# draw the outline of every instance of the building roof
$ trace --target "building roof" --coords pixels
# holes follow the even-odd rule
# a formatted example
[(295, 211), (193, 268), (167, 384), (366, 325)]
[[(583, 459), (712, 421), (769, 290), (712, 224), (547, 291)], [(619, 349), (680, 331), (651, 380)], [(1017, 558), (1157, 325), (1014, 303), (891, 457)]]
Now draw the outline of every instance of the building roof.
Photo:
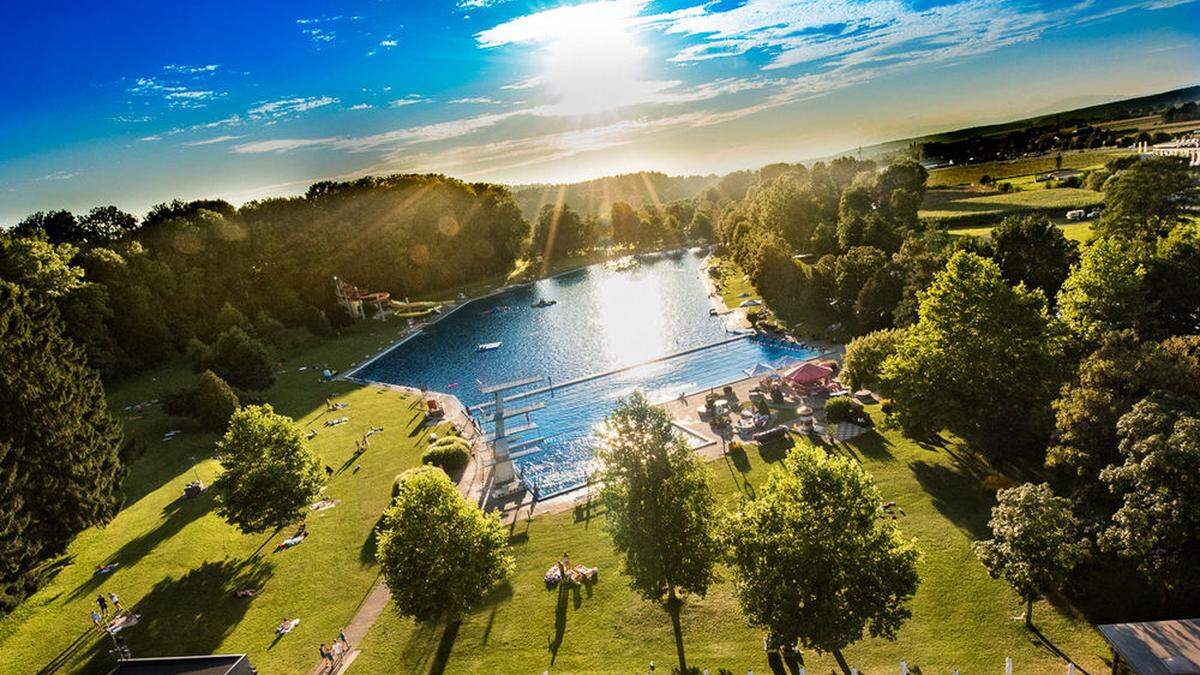
[(144, 658), (121, 660), (109, 675), (226, 675), (246, 659), (246, 654), (228, 654), (224, 655), (214, 655), (150, 658)]
[(1171, 675), (1200, 674), (1200, 619), (1099, 625), (1098, 629), (1114, 650), (1131, 669), (1140, 675)]

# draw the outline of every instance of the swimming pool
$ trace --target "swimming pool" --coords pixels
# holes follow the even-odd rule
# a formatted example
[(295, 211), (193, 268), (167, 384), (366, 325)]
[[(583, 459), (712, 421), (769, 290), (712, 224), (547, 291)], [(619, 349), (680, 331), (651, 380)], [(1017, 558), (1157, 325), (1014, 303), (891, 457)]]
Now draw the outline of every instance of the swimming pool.
[[(473, 301), (353, 373), (356, 379), (421, 387), (453, 393), (468, 407), (488, 402), (475, 383), (492, 384), (534, 374), (550, 378), (551, 388), (527, 398), (547, 405), (531, 415), (539, 428), (529, 436), (545, 437), (538, 452), (514, 460), (519, 473), (546, 496), (581, 485), (590, 470), (595, 447), (592, 432), (619, 398), (639, 389), (656, 402), (745, 377), (744, 370), (759, 362), (775, 362), (784, 357), (808, 358), (816, 352), (762, 342), (751, 338), (731, 339), (720, 317), (709, 316), (710, 303), (698, 270), (701, 254), (690, 252), (641, 262), (637, 266), (596, 265)], [(477, 353), (477, 344), (500, 342), (501, 348)], [(539, 299), (556, 300), (552, 307), (532, 308)]]

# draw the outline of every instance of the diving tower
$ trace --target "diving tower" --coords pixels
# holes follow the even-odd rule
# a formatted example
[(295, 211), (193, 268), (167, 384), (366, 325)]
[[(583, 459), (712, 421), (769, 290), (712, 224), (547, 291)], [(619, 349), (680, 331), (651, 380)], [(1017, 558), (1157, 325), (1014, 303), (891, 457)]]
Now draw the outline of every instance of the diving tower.
[(521, 486), (512, 459), (539, 451), (537, 446), (544, 438), (521, 438), (526, 434), (537, 430), (538, 426), (529, 415), (546, 407), (544, 403), (526, 403), (506, 408), (505, 404), (514, 398), (513, 393), (525, 388), (542, 384), (548, 380), (543, 376), (531, 376), (485, 386), (481, 382), (477, 383), (482, 394), (491, 396), (493, 400), (477, 407), (477, 409), (490, 408), (481, 418), (481, 422), (492, 424), (494, 429), (485, 437), (493, 449), (493, 496), (504, 496), (517, 491)]

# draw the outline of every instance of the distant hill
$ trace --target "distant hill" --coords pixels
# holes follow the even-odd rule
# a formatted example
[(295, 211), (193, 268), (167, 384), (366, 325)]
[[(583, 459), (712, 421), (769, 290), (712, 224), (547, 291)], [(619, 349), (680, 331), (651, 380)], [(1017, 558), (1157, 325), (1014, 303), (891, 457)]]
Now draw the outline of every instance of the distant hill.
[(540, 184), (512, 186), (511, 189), (525, 217), (532, 222), (543, 204), (554, 203), (561, 198), (566, 205), (582, 214), (607, 218), (613, 201), (624, 201), (637, 208), (647, 204), (660, 203), (664, 204), (683, 199), (691, 199), (707, 188), (718, 183), (721, 177), (716, 175), (698, 176), (671, 176), (658, 172), (638, 172), (566, 184)]
[[(1160, 113), (1167, 108), (1193, 101), (1200, 101), (1200, 85), (1145, 96), (1106, 102), (1079, 108), (1054, 112), (1008, 122), (965, 128), (922, 136), (891, 141), (861, 148), (862, 157), (868, 159), (879, 158), (905, 150), (911, 146), (932, 142), (953, 142), (978, 137), (995, 135), (1052, 124), (1072, 126), (1139, 117)], [(836, 154), (830, 157), (854, 155), (861, 151), (857, 149)]]

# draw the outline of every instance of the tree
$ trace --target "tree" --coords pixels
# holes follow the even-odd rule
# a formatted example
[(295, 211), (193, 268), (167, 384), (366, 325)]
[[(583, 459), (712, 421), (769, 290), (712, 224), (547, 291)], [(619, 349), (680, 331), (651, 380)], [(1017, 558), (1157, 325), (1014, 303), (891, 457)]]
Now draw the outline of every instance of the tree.
[(1032, 608), (1034, 602), (1062, 583), (1081, 556), (1077, 535), (1077, 524), (1072, 514), (1070, 501), (1054, 495), (1048, 484), (1026, 484), (997, 492), (998, 504), (993, 507), (989, 524), (993, 539), (974, 542), (975, 552), (993, 578), (1004, 578), (1026, 603), (1025, 626), (1032, 628)]
[[(1200, 336), (1169, 338), (1161, 342), (1141, 341), (1132, 330), (1104, 335), (1099, 347), (1080, 362), (1075, 379), (1067, 385), (1053, 405), (1056, 415), (1056, 440), (1047, 453), (1047, 467), (1072, 474), (1077, 481), (1094, 481), (1103, 467), (1120, 462), (1118, 422), (1140, 400), (1157, 392), (1179, 397), (1200, 398)], [(1083, 503), (1094, 507), (1100, 499), (1084, 499)]]
[(189, 394), (189, 415), (198, 421), (203, 427), (216, 431), (224, 431), (230, 419), (240, 404), (237, 395), (227, 383), (209, 369), (199, 375)]
[[(239, 387), (250, 389), (265, 389), (273, 383), (275, 376), (273, 362), (268, 348), (261, 342), (249, 336), (241, 329), (235, 326), (222, 333), (218, 338), (212, 348), (210, 368), (226, 380)], [(204, 355), (200, 352), (196, 353), (198, 357)]]
[(79, 249), (70, 243), (52, 244), (40, 230), (27, 236), (14, 238), (0, 232), (0, 278), (27, 288), (38, 295), (56, 298), (64, 296), (81, 285), (84, 271), (70, 263)]
[(594, 223), (581, 217), (576, 211), (565, 205), (545, 204), (542, 209), (535, 227), (531, 247), (534, 255), (541, 255), (547, 260), (568, 255), (573, 252), (593, 245), (595, 236)]
[(1151, 243), (1185, 220), (1191, 208), (1200, 203), (1200, 189), (1196, 183), (1184, 157), (1152, 157), (1135, 163), (1117, 175), (1113, 184), (1105, 187), (1105, 209), (1102, 217), (1095, 227), (1097, 234), (1102, 237), (1113, 237), (1128, 241)]
[(896, 353), (906, 336), (905, 329), (888, 329), (873, 332), (856, 338), (850, 342), (846, 349), (842, 367), (839, 374), (840, 378), (851, 390), (868, 389), (878, 386), (882, 364), (889, 357)]
[(844, 672), (850, 671), (841, 651), (867, 634), (892, 640), (911, 612), (905, 605), (918, 588), (917, 551), (912, 542), (904, 540), (892, 522), (877, 518), (881, 498), (871, 476), (856, 461), (830, 455), (803, 444), (791, 450), (781, 466), (772, 468), (756, 499), (748, 500), (729, 518), (725, 531), (736, 598), (751, 624), (767, 630), (769, 641), (777, 646), (799, 644), (833, 654)]
[(1143, 281), (1146, 273), (1145, 268), (1138, 258), (1116, 239), (1102, 238), (1092, 242), (1084, 251), (1079, 264), (1073, 267), (1059, 294), (1058, 307), (1063, 320), (1079, 337), (1089, 344), (1096, 344), (1104, 332), (1133, 327), (1145, 311)]
[(376, 556), (398, 612), (420, 621), (429, 621), (444, 616), (456, 622), (511, 573), (515, 563), (507, 544), (507, 533), (497, 511), (485, 516), (476, 506), (465, 501), (445, 473), (433, 466), (408, 470), (398, 480), (394, 499), (382, 518)]
[(22, 220), (13, 228), (13, 236), (20, 238), (44, 236), (47, 240), (54, 244), (67, 243), (82, 243), (86, 238), (86, 234), (80, 226), (78, 220), (71, 212), (64, 210), (33, 213)]
[(228, 430), (217, 446), (223, 471), (213, 482), (218, 514), (245, 533), (256, 533), (282, 528), (304, 517), (323, 484), (320, 464), (305, 444), (299, 430), (290, 418), (275, 413), (270, 405), (241, 407), (230, 419)]
[(640, 219), (635, 209), (625, 201), (614, 201), (610, 209), (610, 217), (613, 242), (621, 244), (631, 244), (637, 241), (640, 224)]
[(1119, 420), (1118, 427), (1123, 463), (1102, 470), (1101, 479), (1120, 500), (1120, 505), (1101, 537), (1101, 547), (1137, 562), (1139, 570), (1168, 589), (1194, 585), (1196, 577), (1195, 562), (1200, 554), (1200, 400), (1159, 395), (1143, 399)]
[(8, 610), (42, 582), (37, 569), (40, 563), (63, 552), (73, 536), (87, 528), (110, 521), (118, 511), (123, 468), (119, 456), (122, 433), (112, 418), (97, 374), (86, 367), (81, 351), (65, 337), (54, 305), (40, 300), (28, 290), (0, 281), (0, 382), (0, 609)]
[(1158, 241), (1154, 254), (1148, 262), (1144, 284), (1146, 297), (1153, 299), (1149, 328), (1158, 335), (1183, 335), (1200, 333), (1200, 285), (1194, 282), (1200, 275), (1200, 220), (1173, 227), (1167, 235)]
[(998, 447), (1027, 444), (1049, 429), (1049, 406), (1062, 379), (1062, 331), (1047, 312), (1042, 293), (1006, 284), (995, 262), (967, 252), (957, 252), (921, 297), (918, 322), (908, 330), (896, 353), (884, 360), (879, 384), (894, 398), (894, 419), (911, 433), (931, 434), (944, 428)]
[(1062, 230), (1053, 224), (1047, 216), (1012, 216), (1003, 220), (991, 233), (993, 255), (1005, 279), (1012, 284), (1025, 283), (1028, 287), (1042, 290), (1048, 300), (1053, 300), (1067, 277), (1073, 264), (1078, 257), (1077, 246), (1063, 235)]
[(623, 569), (630, 579), (630, 586), (646, 600), (663, 603), (673, 622), (680, 672), (688, 673), (680, 623), (681, 594), (705, 595), (715, 576), (714, 567), (719, 555), (715, 525), (716, 506), (711, 474), (675, 430), (667, 413), (649, 402), (639, 391), (619, 403), (606, 420), (598, 456), (602, 469), (598, 477), (605, 484), (600, 495), (607, 512), (606, 526), (616, 548), (623, 556)]
[(95, 207), (79, 220), (79, 225), (84, 234), (85, 239), (89, 242), (98, 242), (118, 239), (136, 230), (138, 221), (136, 217), (115, 207), (111, 206)]

